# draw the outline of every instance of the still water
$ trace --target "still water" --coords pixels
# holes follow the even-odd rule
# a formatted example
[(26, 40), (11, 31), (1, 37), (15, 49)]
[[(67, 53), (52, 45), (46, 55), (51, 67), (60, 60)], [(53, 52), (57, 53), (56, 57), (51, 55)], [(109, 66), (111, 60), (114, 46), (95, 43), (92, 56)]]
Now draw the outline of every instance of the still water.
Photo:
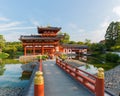
[[(91, 64), (88, 64), (87, 61), (88, 61), (88, 57), (86, 56), (80, 56), (76, 55), (72, 55), (68, 57), (71, 59), (72, 59), (84, 62), (85, 63), (86, 63), (85, 65), (78, 67), (78, 68), (87, 72), (91, 74), (96, 74), (98, 69), (98, 68)], [(92, 59), (93, 59), (93, 58), (92, 57)]]
[(3, 64), (5, 65), (0, 65), (0, 87), (25, 87), (29, 82), (29, 80), (22, 80), (20, 79), (22, 75), (22, 71), (21, 64)]

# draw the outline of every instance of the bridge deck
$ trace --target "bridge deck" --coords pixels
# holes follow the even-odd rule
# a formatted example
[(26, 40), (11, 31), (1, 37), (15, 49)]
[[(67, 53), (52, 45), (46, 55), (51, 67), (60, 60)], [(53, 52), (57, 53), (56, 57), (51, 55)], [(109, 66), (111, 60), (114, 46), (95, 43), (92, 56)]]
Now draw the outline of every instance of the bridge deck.
[(94, 95), (81, 85), (79, 84), (69, 76), (55, 64), (55, 61), (51, 60), (43, 62), (43, 69), (45, 81), (45, 96), (94, 96)]

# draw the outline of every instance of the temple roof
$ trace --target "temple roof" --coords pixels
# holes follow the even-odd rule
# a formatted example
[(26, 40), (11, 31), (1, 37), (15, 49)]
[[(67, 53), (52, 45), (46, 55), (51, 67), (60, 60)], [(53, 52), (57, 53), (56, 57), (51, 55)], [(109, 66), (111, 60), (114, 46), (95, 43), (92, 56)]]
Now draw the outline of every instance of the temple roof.
[(58, 35), (55, 37), (43, 37), (39, 35), (23, 35), (25, 36), (21, 35), (20, 39), (21, 41), (24, 40), (59, 40), (63, 38), (65, 36), (63, 35)]
[(46, 27), (38, 27), (38, 33), (42, 33), (46, 31), (52, 32), (54, 32), (52, 31), (57, 32), (61, 30), (61, 27), (53, 27), (50, 26)]
[(62, 44), (63, 47), (69, 47), (80, 48), (80, 49), (83, 48), (84, 49), (85, 47), (85, 49), (89, 47), (86, 45), (73, 44)]

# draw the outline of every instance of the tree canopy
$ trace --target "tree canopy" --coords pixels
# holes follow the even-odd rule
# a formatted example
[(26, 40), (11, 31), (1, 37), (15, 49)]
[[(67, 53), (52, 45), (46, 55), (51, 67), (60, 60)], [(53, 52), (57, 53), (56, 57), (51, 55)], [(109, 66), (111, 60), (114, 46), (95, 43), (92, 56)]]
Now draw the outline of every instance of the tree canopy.
[(3, 47), (4, 49), (5, 45), (5, 40), (3, 36), (4, 35), (0, 35), (0, 49), (1, 51)]
[(105, 38), (105, 40), (106, 44), (105, 42), (106, 46), (106, 47), (108, 50), (112, 47), (116, 45), (120, 45), (120, 22), (111, 22), (106, 31)]

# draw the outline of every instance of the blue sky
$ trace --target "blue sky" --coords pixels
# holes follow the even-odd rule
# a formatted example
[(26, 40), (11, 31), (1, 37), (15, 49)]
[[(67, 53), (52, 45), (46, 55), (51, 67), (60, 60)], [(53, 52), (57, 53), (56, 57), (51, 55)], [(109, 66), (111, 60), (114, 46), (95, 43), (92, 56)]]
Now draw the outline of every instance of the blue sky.
[(56, 27), (62, 27), (61, 31), (69, 34), (71, 38), (71, 40), (78, 41), (85, 41), (85, 39), (89, 39), (93, 42), (99, 42), (99, 41), (104, 39), (104, 36), (107, 28), (111, 21), (120, 21), (120, 0), (0, 0), (0, 34), (4, 35), (6, 41), (18, 41), (20, 35), (26, 35), (37, 34), (37, 26), (48, 26), (48, 25)]

